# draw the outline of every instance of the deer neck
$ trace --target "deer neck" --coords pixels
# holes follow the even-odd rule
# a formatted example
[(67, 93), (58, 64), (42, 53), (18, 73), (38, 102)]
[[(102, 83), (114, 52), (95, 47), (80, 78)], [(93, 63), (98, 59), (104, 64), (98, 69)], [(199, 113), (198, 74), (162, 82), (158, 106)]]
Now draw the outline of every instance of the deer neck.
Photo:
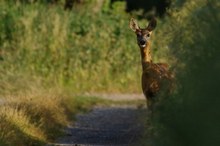
[(143, 70), (144, 70), (149, 67), (149, 66), (152, 62), (152, 60), (150, 48), (150, 42), (147, 42), (146, 46), (144, 48), (140, 47), (141, 56), (142, 66)]

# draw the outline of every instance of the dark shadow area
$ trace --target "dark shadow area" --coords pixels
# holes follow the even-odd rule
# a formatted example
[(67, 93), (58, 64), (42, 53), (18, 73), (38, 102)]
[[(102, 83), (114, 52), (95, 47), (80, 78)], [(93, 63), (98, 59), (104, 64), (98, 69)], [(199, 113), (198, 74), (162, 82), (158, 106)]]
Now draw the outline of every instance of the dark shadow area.
[(114, 2), (119, 1), (126, 1), (126, 12), (130, 12), (129, 13), (135, 10), (139, 10), (141, 9), (143, 10), (145, 14), (152, 11), (155, 11), (155, 15), (161, 17), (165, 15), (163, 14), (165, 14), (167, 7), (168, 9), (171, 4), (171, 0), (111, 0), (111, 6)]

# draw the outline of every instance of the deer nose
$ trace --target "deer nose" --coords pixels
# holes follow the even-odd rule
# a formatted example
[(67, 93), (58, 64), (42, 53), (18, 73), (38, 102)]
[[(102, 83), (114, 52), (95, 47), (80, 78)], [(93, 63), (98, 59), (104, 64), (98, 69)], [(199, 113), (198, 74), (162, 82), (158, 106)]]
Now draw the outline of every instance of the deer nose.
[(146, 43), (146, 41), (145, 40), (141, 40), (140, 43), (140, 45), (145, 45)]

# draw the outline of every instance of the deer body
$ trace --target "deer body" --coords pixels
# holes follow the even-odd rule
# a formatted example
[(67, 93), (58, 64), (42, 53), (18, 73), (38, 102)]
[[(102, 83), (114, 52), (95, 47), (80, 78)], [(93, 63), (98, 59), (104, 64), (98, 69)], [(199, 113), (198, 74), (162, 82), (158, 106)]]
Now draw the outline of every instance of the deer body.
[(163, 83), (167, 83), (164, 81), (169, 81), (172, 77), (171, 72), (170, 74), (168, 64), (162, 63), (153, 63), (151, 55), (150, 45), (150, 41), (149, 41), (152, 31), (156, 26), (156, 20), (152, 19), (148, 26), (144, 29), (141, 29), (138, 25), (136, 21), (137, 20), (131, 19), (130, 24), (130, 28), (136, 33), (137, 37), (137, 42), (140, 49), (141, 58), (142, 66), (142, 90), (144, 94), (147, 99), (147, 104), (148, 108), (152, 109), (152, 107), (155, 101), (155, 97), (160, 90), (161, 90)]

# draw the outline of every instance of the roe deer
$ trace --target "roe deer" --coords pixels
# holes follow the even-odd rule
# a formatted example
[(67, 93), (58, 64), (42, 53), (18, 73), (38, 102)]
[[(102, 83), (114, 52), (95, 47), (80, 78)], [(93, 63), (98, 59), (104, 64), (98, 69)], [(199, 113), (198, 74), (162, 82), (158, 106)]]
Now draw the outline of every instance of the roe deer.
[(151, 20), (146, 28), (140, 28), (136, 20), (132, 18), (131, 17), (130, 24), (130, 28), (134, 31), (137, 36), (137, 43), (140, 49), (142, 65), (142, 90), (147, 100), (147, 106), (151, 111), (156, 100), (155, 96), (157, 95), (159, 91), (166, 88), (167, 91), (170, 91), (171, 87), (172, 81), (173, 76), (171, 72), (169, 72), (169, 68), (168, 64), (164, 63), (153, 63), (150, 50), (150, 38), (152, 34), (152, 32), (155, 28), (157, 23), (155, 18), (154, 20), (154, 18)]

